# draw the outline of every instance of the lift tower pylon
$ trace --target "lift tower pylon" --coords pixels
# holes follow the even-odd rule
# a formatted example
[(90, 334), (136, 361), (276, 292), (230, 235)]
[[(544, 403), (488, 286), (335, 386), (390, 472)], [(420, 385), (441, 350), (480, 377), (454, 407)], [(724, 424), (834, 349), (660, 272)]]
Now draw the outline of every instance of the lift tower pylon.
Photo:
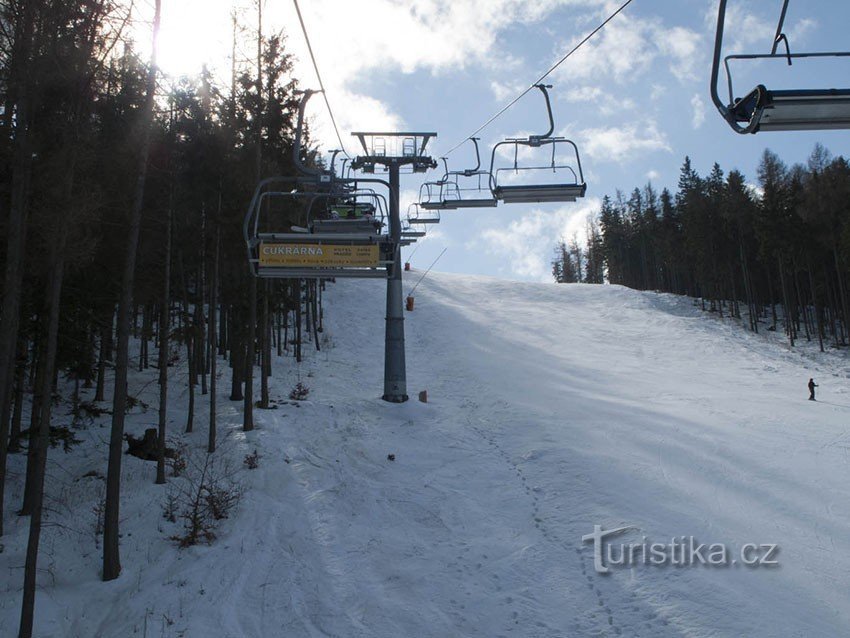
[(353, 132), (353, 136), (359, 140), (363, 153), (350, 162), (352, 169), (373, 173), (376, 166), (384, 166), (389, 174), (389, 228), (393, 257), (387, 268), (387, 275), (384, 389), (383, 400), (400, 404), (408, 400), (406, 381), (401, 252), (400, 189), (400, 168), (407, 165), (417, 174), (437, 167), (436, 161), (424, 153), (430, 139), (437, 136), (435, 132)]

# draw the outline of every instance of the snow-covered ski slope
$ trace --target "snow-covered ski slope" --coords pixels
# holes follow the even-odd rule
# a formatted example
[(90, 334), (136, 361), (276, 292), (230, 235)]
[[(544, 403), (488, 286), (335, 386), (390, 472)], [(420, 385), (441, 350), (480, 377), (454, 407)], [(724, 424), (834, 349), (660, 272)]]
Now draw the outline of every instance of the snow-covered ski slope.
[[(89, 538), (50, 530), (46, 548), (51, 573), (36, 602), (41, 636), (324, 636), (381, 638), (648, 636), (652, 637), (833, 637), (850, 635), (850, 363), (841, 355), (788, 350), (776, 336), (753, 335), (694, 308), (690, 300), (608, 286), (530, 284), (432, 273), (417, 289), (415, 311), (406, 314), (408, 385), (412, 401), (401, 405), (382, 403), (384, 287), (380, 281), (342, 281), (328, 287), (325, 348), (302, 363), (300, 377), (310, 389), (308, 401), (257, 413), (258, 430), (241, 434), (238, 407), (220, 396), (224, 449), (238, 461), (255, 447), (261, 456), (259, 469), (241, 471), (246, 496), (213, 545), (178, 550), (165, 538), (180, 528), (158, 517), (164, 488), (152, 485), (154, 465), (125, 456), (123, 574), (117, 583), (98, 582), (98, 554)], [(592, 547), (580, 539), (595, 528), (636, 527), (612, 541), (663, 543), (682, 536), (728, 545), (732, 559), (745, 543), (778, 545), (778, 567), (654, 566), (612, 567), (608, 575), (595, 574)], [(72, 474), (105, 467), (105, 429), (86, 451), (50, 456)], [(12, 531), (2, 558), (3, 577), (19, 582), (25, 537), (24, 526), (7, 518)], [(295, 363), (276, 362), (273, 393), (283, 400), (299, 378)], [(20, 594), (3, 594), (0, 635), (14, 635)], [(820, 383), (818, 402), (806, 401), (809, 376)], [(201, 414), (192, 443), (202, 448), (206, 434)], [(414, 400), (419, 390), (428, 390), (428, 404)]]

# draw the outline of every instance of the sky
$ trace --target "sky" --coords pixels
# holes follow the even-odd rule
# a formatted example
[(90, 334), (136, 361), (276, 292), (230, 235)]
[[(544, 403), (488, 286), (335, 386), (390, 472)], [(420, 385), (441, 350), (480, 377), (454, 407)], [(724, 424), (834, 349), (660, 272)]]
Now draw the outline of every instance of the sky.
[[(737, 167), (754, 183), (759, 158), (768, 147), (789, 163), (804, 162), (819, 141), (835, 155), (849, 155), (850, 131), (764, 133), (745, 137), (732, 132), (711, 103), (709, 84), (718, 4), (713, 0), (635, 0), (549, 77), (556, 131), (578, 144), (588, 195), (574, 203), (541, 205), (513, 204), (482, 210), (443, 211), (441, 224), (431, 226), (426, 238), (404, 252), (415, 267), (426, 268), (446, 249), (435, 268), (441, 271), (489, 275), (518, 280), (551, 281), (551, 258), (558, 239), (582, 238), (588, 215), (598, 211), (602, 197), (651, 183), (659, 191), (666, 186), (674, 191), (685, 155), (704, 176), (716, 161), (726, 171)], [(348, 153), (356, 153), (352, 130), (417, 130), (438, 132), (428, 149), (434, 158), (442, 157), (524, 90), (623, 3), (617, 0), (300, 0), (301, 9), (332, 108)], [(230, 68), (231, 2), (224, 0), (164, 0), (160, 60), (165, 73), (194, 73), (206, 62), (226, 86)], [(850, 24), (850, 5), (829, 0), (791, 0), (785, 28), (793, 52), (847, 50), (846, 24)], [(736, 97), (762, 83), (771, 88), (846, 88), (850, 59), (837, 61), (797, 61), (792, 67), (773, 61), (733, 65)], [(724, 53), (769, 53), (782, 0), (730, 0)], [(543, 98), (535, 89), (480, 133), (482, 154), (488, 158), (493, 144), (508, 137), (544, 132), (548, 126)], [(296, 57), (295, 74), (303, 88), (319, 88), (291, 0), (265, 0), (264, 33), (284, 33), (288, 48)], [(340, 147), (321, 99), (312, 100), (309, 111), (315, 134), (326, 150)], [(422, 181), (439, 179), (443, 169), (402, 178), (402, 211), (415, 200)], [(475, 164), (471, 145), (465, 143), (448, 155), (449, 170), (461, 170)], [(237, 10), (246, 28), (256, 29), (256, 4), (245, 3)], [(247, 44), (239, 46), (236, 59), (251, 59), (254, 50)]]

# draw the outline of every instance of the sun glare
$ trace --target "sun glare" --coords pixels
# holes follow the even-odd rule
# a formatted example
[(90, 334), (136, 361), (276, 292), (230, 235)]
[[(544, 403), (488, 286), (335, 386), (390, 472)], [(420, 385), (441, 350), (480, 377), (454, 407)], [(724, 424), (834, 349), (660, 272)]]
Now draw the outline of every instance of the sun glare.
[[(229, 14), (229, 4), (221, 0), (182, 0), (178, 2), (163, 2), (161, 24), (158, 46), (158, 65), (163, 72), (170, 76), (197, 75), (205, 64), (211, 69), (218, 70), (229, 67), (231, 28), (231, 22)], [(149, 23), (142, 25), (137, 31), (136, 37), (140, 45), (150, 41)]]

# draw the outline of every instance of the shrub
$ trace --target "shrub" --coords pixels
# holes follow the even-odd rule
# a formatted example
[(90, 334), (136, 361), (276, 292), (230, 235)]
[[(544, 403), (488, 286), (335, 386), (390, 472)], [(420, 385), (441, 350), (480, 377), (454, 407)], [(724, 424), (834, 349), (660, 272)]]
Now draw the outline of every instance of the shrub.
[(243, 462), (245, 466), (249, 469), (257, 469), (259, 464), (259, 456), (256, 448), (252, 454), (246, 455)]
[(309, 394), (309, 388), (305, 386), (302, 382), (298, 382), (294, 389), (290, 392), (289, 397), (290, 400), (298, 401), (306, 399)]
[(202, 542), (211, 543), (216, 537), (215, 532), (219, 521), (227, 518), (242, 496), (243, 488), (234, 478), (234, 472), (226, 458), (204, 453), (201, 460), (197, 454), (186, 454), (186, 470), (180, 481), (176, 482), (163, 508), (164, 515), (170, 513), (176, 518), (183, 519), (183, 533), (171, 536), (181, 547), (188, 547)]

